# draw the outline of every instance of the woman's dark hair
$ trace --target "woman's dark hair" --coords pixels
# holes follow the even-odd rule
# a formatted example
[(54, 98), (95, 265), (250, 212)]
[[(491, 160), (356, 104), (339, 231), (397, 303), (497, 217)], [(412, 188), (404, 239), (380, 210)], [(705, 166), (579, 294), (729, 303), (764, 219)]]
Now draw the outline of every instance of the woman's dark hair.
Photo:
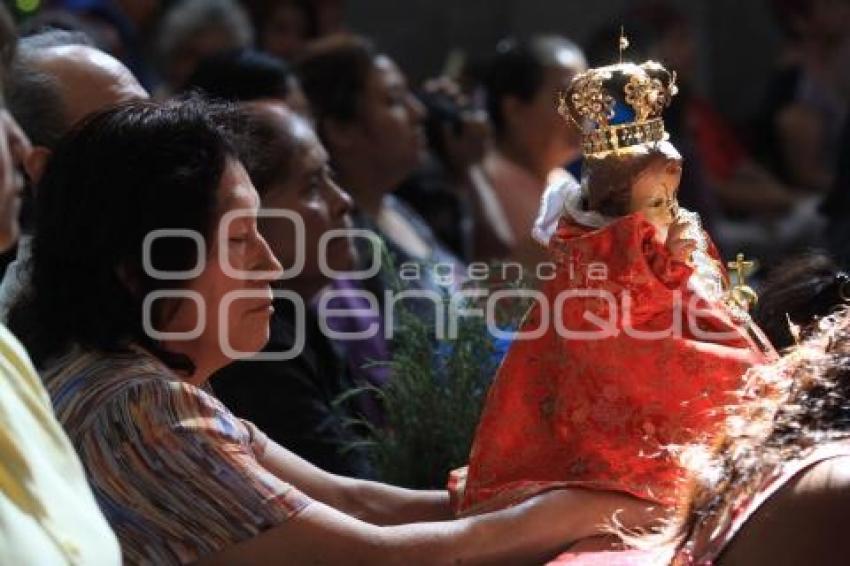
[(292, 74), (290, 67), (279, 59), (253, 49), (242, 49), (214, 55), (203, 60), (187, 82), (185, 90), (199, 90), (211, 98), (229, 101), (247, 101), (268, 98), (285, 99), (290, 93), (290, 81)]
[[(135, 342), (148, 348), (172, 368), (191, 371), (193, 366), (187, 357), (166, 352), (143, 328), (143, 300), (152, 291), (179, 288), (183, 281), (165, 280), (147, 272), (143, 265), (143, 242), (155, 229), (190, 229), (211, 241), (218, 206), (217, 189), (228, 159), (236, 157), (228, 136), (210, 117), (217, 113), (198, 99), (170, 103), (132, 102), (93, 115), (62, 138), (55, 148), (36, 193), (37, 230), (34, 236), (30, 288), (10, 309), (9, 324), (39, 366), (73, 346), (102, 351), (122, 351)], [(195, 243), (184, 236), (161, 239), (150, 247), (151, 266), (160, 271), (191, 270), (200, 260)], [(151, 320), (157, 329), (170, 314), (162, 308), (155, 308)]]
[(350, 123), (356, 119), (358, 107), (378, 54), (371, 42), (364, 38), (357, 36), (340, 34), (320, 39), (307, 48), (306, 52), (296, 63), (296, 71), (315, 118), (318, 132), (322, 137), (324, 125), (328, 119), (343, 123)]
[(514, 38), (504, 39), (498, 43), (495, 54), (485, 66), (482, 79), (482, 83), (486, 93), (487, 110), (497, 134), (503, 133), (506, 126), (503, 105), (505, 98), (514, 97), (524, 102), (529, 102), (537, 95), (544, 83), (546, 69), (557, 64), (557, 54), (559, 50), (566, 49), (573, 51), (577, 56), (577, 60), (583, 61), (584, 57), (579, 47), (568, 39), (558, 36), (539, 36), (526, 40), (518, 40)]
[(821, 252), (814, 252), (786, 261), (774, 268), (761, 289), (759, 302), (754, 313), (754, 319), (763, 330), (776, 348), (781, 349), (794, 345), (795, 339), (789, 326), (789, 321), (805, 329), (811, 326), (816, 319), (827, 315), (850, 299), (850, 275), (840, 270), (830, 256)]

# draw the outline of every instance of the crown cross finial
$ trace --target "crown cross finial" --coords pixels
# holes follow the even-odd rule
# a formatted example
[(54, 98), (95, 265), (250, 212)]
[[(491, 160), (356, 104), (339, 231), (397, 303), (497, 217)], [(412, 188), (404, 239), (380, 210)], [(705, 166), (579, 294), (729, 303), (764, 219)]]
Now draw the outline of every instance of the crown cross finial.
[(619, 63), (623, 64), (623, 54), (625, 50), (629, 47), (629, 41), (624, 32), (624, 26), (621, 25), (619, 41)]

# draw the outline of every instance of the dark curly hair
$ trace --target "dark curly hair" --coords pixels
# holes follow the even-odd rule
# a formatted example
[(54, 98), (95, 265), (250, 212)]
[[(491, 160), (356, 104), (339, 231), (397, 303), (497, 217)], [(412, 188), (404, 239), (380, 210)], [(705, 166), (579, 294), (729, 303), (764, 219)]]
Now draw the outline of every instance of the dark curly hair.
[[(24, 343), (38, 367), (74, 346), (105, 351), (122, 351), (133, 342), (147, 347), (172, 368), (192, 371), (191, 359), (167, 352), (143, 331), (142, 307), (145, 296), (152, 291), (178, 287), (182, 281), (163, 280), (145, 272), (143, 265), (143, 242), (147, 234), (156, 229), (190, 229), (210, 240), (218, 207), (216, 192), (228, 159), (237, 159), (228, 133), (213, 120), (225, 112), (196, 98), (171, 103), (133, 102), (92, 115), (58, 142), (36, 193), (37, 227), (30, 264), (31, 286), (16, 302), (9, 313), (9, 326)], [(196, 244), (187, 238), (167, 238), (152, 246), (151, 262), (157, 270), (190, 270), (198, 262)], [(153, 324), (161, 324), (170, 313), (161, 308), (153, 312)]]
[(812, 251), (785, 261), (771, 271), (760, 291), (760, 297), (754, 313), (754, 320), (767, 335), (773, 345), (781, 350), (795, 344), (795, 338), (791, 332), (789, 322), (804, 328), (811, 329), (811, 324), (816, 318), (825, 316), (850, 301), (850, 275), (840, 269), (834, 260), (825, 252)]

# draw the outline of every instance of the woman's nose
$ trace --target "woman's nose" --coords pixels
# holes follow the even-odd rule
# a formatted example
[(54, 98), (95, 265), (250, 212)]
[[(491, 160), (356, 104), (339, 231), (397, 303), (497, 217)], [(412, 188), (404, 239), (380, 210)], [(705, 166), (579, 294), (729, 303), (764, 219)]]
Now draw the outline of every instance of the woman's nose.
[(330, 182), (331, 195), (331, 210), (334, 217), (339, 217), (344, 215), (350, 213), (353, 208), (353, 201), (349, 193), (337, 184), (334, 182)]
[(258, 261), (254, 270), (260, 272), (268, 273), (267, 277), (263, 278), (272, 281), (280, 279), (283, 275), (283, 267), (274, 254), (265, 238), (260, 235), (259, 238), (260, 248)]

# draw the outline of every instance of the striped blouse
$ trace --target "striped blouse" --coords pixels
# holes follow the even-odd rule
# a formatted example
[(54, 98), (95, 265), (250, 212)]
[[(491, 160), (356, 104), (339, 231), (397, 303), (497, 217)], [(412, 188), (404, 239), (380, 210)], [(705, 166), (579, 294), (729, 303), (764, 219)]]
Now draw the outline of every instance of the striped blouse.
[(309, 504), (309, 498), (265, 469), (258, 460), (267, 438), (251, 424), (235, 417), (218, 400), (198, 387), (185, 383), (154, 357), (140, 350), (123, 354), (73, 353), (61, 359), (43, 375), (58, 416), (82, 459), (99, 505), (119, 538), (126, 563), (183, 564), (247, 539), (294, 516)]

